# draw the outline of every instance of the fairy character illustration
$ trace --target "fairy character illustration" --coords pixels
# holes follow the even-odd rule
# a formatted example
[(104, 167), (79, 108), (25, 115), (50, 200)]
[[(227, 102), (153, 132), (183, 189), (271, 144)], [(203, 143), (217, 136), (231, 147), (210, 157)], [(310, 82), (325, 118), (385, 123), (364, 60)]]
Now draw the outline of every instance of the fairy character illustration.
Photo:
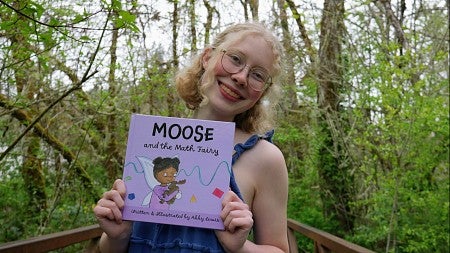
[[(152, 162), (149, 158), (139, 157), (138, 158), (144, 169), (144, 173), (146, 181), (151, 190), (142, 203), (143, 206), (149, 205), (149, 207), (156, 209), (169, 209), (169, 206), (175, 202), (175, 200), (181, 198), (181, 192), (178, 185), (183, 184), (187, 181), (185, 180), (176, 181), (176, 178), (179, 168), (180, 161), (178, 157), (172, 157), (174, 158), (166, 157), (167, 158), (157, 157)], [(154, 173), (151, 173), (152, 169)]]

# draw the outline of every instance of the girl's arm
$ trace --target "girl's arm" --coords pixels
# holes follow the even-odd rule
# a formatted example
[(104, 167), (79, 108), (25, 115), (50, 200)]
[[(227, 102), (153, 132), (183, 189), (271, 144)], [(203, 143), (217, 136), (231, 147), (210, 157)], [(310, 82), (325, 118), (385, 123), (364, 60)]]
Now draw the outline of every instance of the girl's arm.
[[(244, 159), (236, 170), (244, 169), (248, 171), (240, 175), (238, 182), (244, 195), (247, 194), (248, 201), (251, 205), (251, 209), (244, 203), (233, 193), (228, 193), (224, 198), (222, 215), (227, 231), (216, 231), (219, 240), (227, 252), (288, 252), (289, 249), (287, 237), (287, 209), (288, 181), (287, 170), (284, 158), (280, 150), (274, 145), (265, 141), (260, 141), (252, 150), (243, 155), (240, 159)], [(253, 242), (246, 239), (253, 225), (254, 237)]]
[(258, 166), (259, 173), (255, 174), (256, 189), (253, 200), (252, 210), (255, 224), (254, 227), (254, 242), (258, 245), (270, 245), (273, 247), (265, 251), (260, 252), (288, 252), (289, 250), (287, 235), (287, 212), (288, 190), (288, 177), (286, 165), (283, 154), (275, 145), (265, 141), (259, 143), (262, 147), (258, 150), (262, 150), (260, 156)]

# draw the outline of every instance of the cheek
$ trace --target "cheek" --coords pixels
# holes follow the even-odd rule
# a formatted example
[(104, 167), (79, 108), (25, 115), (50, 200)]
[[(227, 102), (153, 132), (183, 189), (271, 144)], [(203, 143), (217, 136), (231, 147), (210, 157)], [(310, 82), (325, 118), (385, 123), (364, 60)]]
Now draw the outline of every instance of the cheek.
[(220, 76), (224, 76), (228, 74), (223, 68), (219, 60), (214, 66), (212, 70), (215, 75)]
[(224, 76), (227, 74), (222, 68), (220, 62), (218, 65), (217, 63), (213, 66), (209, 66), (211, 67), (206, 68), (205, 72), (202, 77), (201, 80), (201, 84), (204, 88), (208, 89), (213, 86), (217, 78), (215, 77)]

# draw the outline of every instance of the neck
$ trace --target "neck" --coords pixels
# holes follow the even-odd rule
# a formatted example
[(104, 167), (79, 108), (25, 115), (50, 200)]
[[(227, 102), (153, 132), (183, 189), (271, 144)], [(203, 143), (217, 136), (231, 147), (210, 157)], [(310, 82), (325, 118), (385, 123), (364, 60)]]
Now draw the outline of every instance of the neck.
[(194, 111), (193, 118), (197, 119), (212, 120), (217, 121), (232, 122), (234, 119), (234, 117), (224, 115), (214, 111), (208, 110), (205, 108), (198, 108), (198, 109)]

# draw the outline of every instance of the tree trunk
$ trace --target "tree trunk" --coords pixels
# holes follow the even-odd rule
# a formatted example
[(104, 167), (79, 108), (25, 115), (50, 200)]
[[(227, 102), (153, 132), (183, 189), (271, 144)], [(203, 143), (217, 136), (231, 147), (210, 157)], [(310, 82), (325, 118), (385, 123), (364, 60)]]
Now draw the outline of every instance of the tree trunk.
[[(45, 182), (42, 165), (39, 156), (41, 152), (40, 139), (33, 132), (25, 136), (24, 141), (25, 150), (23, 162), (21, 170), (21, 174), (28, 191), (30, 211), (34, 214), (44, 211), (47, 206), (46, 201), (47, 197), (45, 189)], [(30, 104), (28, 108), (31, 111), (39, 111), (38, 107), (39, 103), (31, 103), (37, 96), (37, 86), (39, 82), (37, 69), (34, 62), (30, 60), (31, 52), (23, 49), (28, 47), (24, 44), (28, 43), (28, 39), (20, 32), (21, 26), (28, 26), (28, 20), (21, 15), (17, 24), (17, 30), (11, 38), (12, 44), (12, 54), (15, 62), (22, 62), (22, 64), (14, 69), (14, 77), (18, 92), (28, 101), (25, 102)], [(20, 9), (21, 5), (25, 6), (27, 2), (20, 2), (15, 4), (15, 8)]]
[(245, 21), (248, 21), (249, 19), (248, 8), (248, 4), (247, 4), (249, 0), (240, 0), (240, 2), (242, 5), (244, 9), (244, 17)]
[(310, 59), (311, 63), (315, 62), (316, 55), (316, 51), (312, 44), (312, 43), (308, 35), (305, 27), (301, 19), (301, 17), (297, 10), (295, 3), (291, 0), (285, 0), (289, 7), (291, 11), (299, 29), (300, 33), (302, 39), (307, 52)]
[(216, 8), (212, 6), (208, 0), (204, 0), (204, 5), (207, 10), (207, 16), (206, 21), (204, 25), (205, 31), (205, 36), (204, 43), (205, 45), (209, 45), (210, 41), (210, 32), (212, 28), (212, 24), (213, 14), (216, 13), (218, 14), (218, 12)]
[(191, 43), (191, 50), (194, 52), (198, 51), (197, 50), (197, 40), (196, 21), (197, 23), (196, 17), (195, 0), (189, 0), (189, 11), (190, 27)]
[(344, 0), (325, 0), (321, 24), (319, 58), (317, 75), (319, 84), (317, 94), (318, 105), (320, 110), (320, 115), (318, 120), (323, 140), (319, 149), (319, 164), (318, 168), (321, 181), (321, 194), (324, 207), (324, 213), (331, 218), (336, 220), (344, 233), (351, 233), (354, 227), (354, 218), (351, 213), (350, 204), (353, 198), (352, 187), (354, 179), (349, 169), (351, 169), (343, 142), (343, 133), (345, 130), (340, 127), (342, 120), (339, 111), (339, 90), (343, 81), (343, 72), (341, 60), (341, 53), (343, 40), (342, 37), (344, 30), (343, 17), (344, 19)]
[[(291, 31), (289, 30), (288, 17), (286, 10), (286, 4), (285, 0), (277, 0), (277, 4), (279, 11), (279, 20), (282, 31), (282, 43), (285, 50), (285, 58), (286, 70), (285, 68), (286, 75), (282, 82), (284, 84), (283, 91), (283, 97), (285, 98), (281, 102), (283, 117), (292, 123), (292, 127), (299, 129), (306, 123), (304, 117), (299, 117), (298, 84), (295, 77), (295, 60), (298, 59), (293, 56), (299, 54), (292, 46), (294, 43), (291, 36)], [(304, 145), (295, 140), (293, 141), (289, 140), (283, 148), (286, 155), (286, 162), (290, 172), (294, 178), (300, 178), (301, 173), (298, 164), (298, 160), (302, 161), (305, 157), (300, 146)]]
[(252, 18), (254, 21), (258, 21), (259, 19), (258, 13), (259, 7), (259, 0), (250, 0), (249, 3), (250, 10), (252, 14)]
[(286, 79), (282, 81), (286, 84), (285, 93), (287, 99), (283, 100), (284, 106), (293, 110), (298, 110), (299, 106), (297, 95), (297, 86), (295, 78), (295, 70), (294, 57), (289, 57), (296, 54), (295, 49), (291, 46), (294, 44), (291, 37), (291, 33), (289, 29), (286, 10), (284, 6), (285, 6), (285, 0), (278, 0), (277, 3), (280, 10), (280, 23), (282, 30), (282, 43), (285, 50), (287, 56), (286, 59), (286, 74)]
[[(118, 135), (117, 131), (114, 131), (118, 124), (116, 108), (114, 104), (114, 100), (110, 98), (108, 107), (112, 109), (106, 119), (107, 129), (109, 129), (104, 132), (110, 133), (107, 136), (107, 144), (106, 151), (107, 157), (106, 157), (104, 165), (108, 175), (109, 180), (114, 181), (120, 173), (123, 163), (123, 158), (117, 143)], [(117, 46), (119, 35), (119, 28), (115, 26), (112, 32), (111, 44), (110, 49), (110, 62), (108, 79), (109, 89), (109, 96), (113, 98), (117, 97), (118, 90), (115, 75), (116, 70), (117, 66)]]
[[(172, 69), (177, 70), (179, 66), (179, 61), (177, 49), (178, 27), (179, 18), (178, 13), (179, 13), (178, 6), (178, 1), (173, 1), (172, 26), (172, 60), (173, 64)], [(167, 97), (168, 115), (171, 116), (176, 116), (175, 107), (175, 96), (171, 89), (167, 89)]]

